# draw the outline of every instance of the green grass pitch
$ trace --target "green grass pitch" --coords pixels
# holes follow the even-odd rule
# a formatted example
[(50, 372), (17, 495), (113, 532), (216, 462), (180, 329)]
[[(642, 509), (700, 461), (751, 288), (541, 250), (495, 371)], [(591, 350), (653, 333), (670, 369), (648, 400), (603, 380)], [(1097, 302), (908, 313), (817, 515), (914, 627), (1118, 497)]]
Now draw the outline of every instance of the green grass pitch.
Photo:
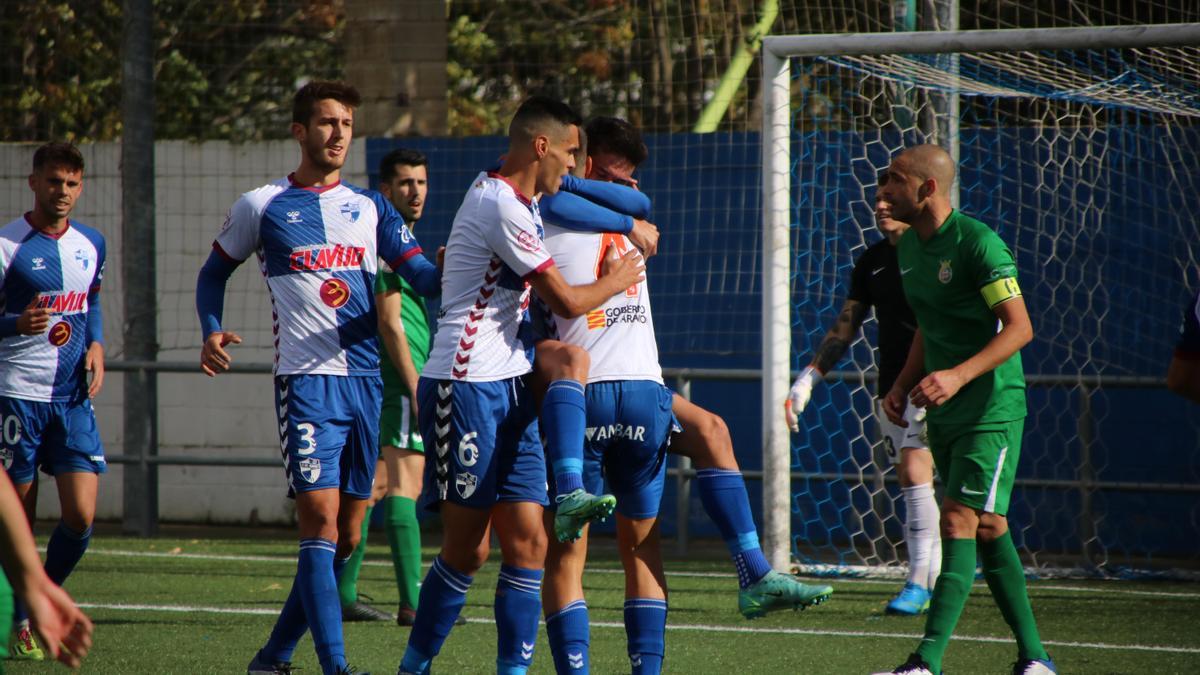
[[(96, 643), (81, 672), (89, 674), (180, 673), (239, 673), (266, 638), (289, 588), (294, 570), (295, 539), (282, 530), (251, 538), (164, 538), (145, 540), (99, 535), (67, 586), (96, 622)], [(863, 673), (885, 670), (903, 661), (920, 636), (923, 619), (884, 616), (883, 606), (898, 587), (898, 581), (837, 579), (832, 601), (801, 613), (783, 612), (750, 623), (736, 611), (736, 582), (728, 561), (706, 554), (668, 562), (670, 595), (665, 672), (695, 675), (710, 673)], [(1030, 592), (1042, 634), (1062, 673), (1180, 673), (1200, 670), (1200, 587), (1185, 582), (1031, 581)], [(629, 673), (622, 622), (623, 584), (611, 542), (599, 540), (585, 580), (592, 622), (592, 671), (598, 674)], [(948, 673), (1008, 673), (1015, 658), (1015, 645), (985, 586), (977, 582), (944, 662)], [(491, 605), (499, 563), (494, 559), (477, 575), (463, 613), (471, 622), (454, 630), (433, 668), (440, 674), (494, 673), (495, 635)], [(387, 623), (346, 625), (347, 652), (353, 665), (377, 675), (395, 673), (409, 631)], [(393, 609), (398, 599), (382, 536), (374, 533), (359, 587), (382, 607)], [(295, 663), (307, 674), (321, 672), (307, 636), (296, 651)], [(13, 674), (65, 672), (62, 666), (9, 661), (6, 671)], [(531, 673), (554, 672), (543, 629)], [(426, 561), (436, 552), (426, 548)]]

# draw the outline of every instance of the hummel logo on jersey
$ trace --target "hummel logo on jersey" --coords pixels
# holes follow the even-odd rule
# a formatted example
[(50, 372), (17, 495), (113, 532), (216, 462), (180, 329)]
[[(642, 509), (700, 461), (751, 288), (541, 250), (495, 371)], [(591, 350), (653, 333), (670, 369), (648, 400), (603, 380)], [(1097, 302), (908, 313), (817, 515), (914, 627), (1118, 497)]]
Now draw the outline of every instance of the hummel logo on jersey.
[(299, 211), (288, 211), (286, 215), (287, 217), (287, 223), (292, 224), (297, 224), (302, 222)]
[(365, 251), (364, 247), (347, 246), (337, 244), (333, 246), (323, 245), (306, 246), (293, 249), (289, 257), (289, 268), (294, 271), (311, 271), (345, 269), (360, 268), (365, 257)]
[(360, 214), (360, 209), (357, 203), (353, 202), (345, 202), (340, 207), (341, 214), (352, 222), (356, 222)]
[(982, 496), (987, 493), (981, 491), (977, 491), (964, 486), (960, 488), (962, 493), (968, 495)]
[(44, 270), (46, 269), (45, 263), (45, 259), (42, 257), (36, 257), (32, 259), (33, 265), (32, 269), (35, 271)]
[(573, 669), (582, 669), (584, 665), (583, 657), (582, 653), (568, 653), (568, 658), (569, 666)]
[(521, 647), (521, 659), (528, 660), (532, 659), (535, 643), (527, 643), (522, 640)]

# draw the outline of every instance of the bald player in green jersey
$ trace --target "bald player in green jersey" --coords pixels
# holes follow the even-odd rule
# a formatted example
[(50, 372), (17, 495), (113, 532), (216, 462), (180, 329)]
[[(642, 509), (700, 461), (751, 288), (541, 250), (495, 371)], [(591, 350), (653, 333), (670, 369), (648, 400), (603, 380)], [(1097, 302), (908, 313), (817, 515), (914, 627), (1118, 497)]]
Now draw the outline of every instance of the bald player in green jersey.
[(1014, 255), (992, 229), (952, 208), (950, 194), (956, 169), (952, 158), (938, 145), (920, 145), (900, 152), (880, 180), (879, 197), (890, 204), (891, 218), (911, 224), (897, 244), (903, 290), (919, 324), (906, 363), (882, 404), (891, 421), (902, 426), (907, 405), (926, 406), (929, 445), (945, 487), (941, 516), (943, 560), (919, 648), (892, 673), (940, 673), (945, 650), (973, 583), (977, 553), (982, 560), (984, 575), (994, 600), (1017, 639), (1018, 656), (1013, 673), (1057, 673), (1055, 666), (1043, 647), (1029, 601), (1021, 562), (1005, 520), (1017, 465), (1026, 410), (1025, 383), (1019, 350), (1032, 339), (1033, 331), (1018, 282)]

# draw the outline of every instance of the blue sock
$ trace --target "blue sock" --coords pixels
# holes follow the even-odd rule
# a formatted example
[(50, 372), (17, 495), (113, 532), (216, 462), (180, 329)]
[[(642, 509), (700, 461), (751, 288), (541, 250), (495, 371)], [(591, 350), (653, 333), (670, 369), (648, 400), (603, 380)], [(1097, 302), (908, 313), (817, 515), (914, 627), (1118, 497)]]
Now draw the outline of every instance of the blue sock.
[(454, 570), (438, 556), (434, 560), (420, 588), (417, 614), (400, 667), (401, 672), (422, 673), (427, 671), (432, 660), (439, 652), (461, 611), (473, 577)]
[(291, 661), (294, 650), (299, 640), (307, 630), (308, 625), (299, 591), (299, 578), (297, 574), (290, 592), (282, 608), (266, 644), (259, 652), (259, 662), (263, 664), (271, 664)]
[(73, 530), (60, 520), (48, 541), (45, 570), (50, 579), (61, 586), (83, 556), (89, 545), (93, 529), (89, 526), (82, 534)]
[(568, 494), (582, 487), (583, 445), (586, 423), (586, 406), (583, 384), (569, 379), (552, 381), (548, 387), (543, 401), (540, 421), (541, 429), (546, 439), (545, 448), (554, 476), (556, 496)]
[(570, 603), (545, 619), (546, 627), (556, 672), (561, 673), (577, 673), (587, 675), (590, 671), (589, 644), (589, 617), (586, 602), (581, 599)]
[(718, 469), (702, 469), (697, 472), (698, 489), (701, 501), (710, 518), (716, 523), (735, 563), (740, 588), (746, 588), (761, 579), (772, 570), (760, 547), (756, 527), (753, 520), (746, 488), (741, 473), (737, 471)]
[(540, 597), (543, 570), (520, 568), (502, 564), (497, 584), (494, 608), (498, 636), (497, 665), (497, 675), (521, 675), (526, 672), (532, 660), (537, 637), (541, 606)]
[[(260, 664), (271, 664), (292, 661), (294, 650), (298, 642), (308, 629), (308, 624), (303, 605), (296, 581), (295, 580), (266, 645), (260, 651), (258, 656)], [(335, 578), (339, 575), (346, 563), (346, 559), (335, 559), (333, 563)]]
[(334, 674), (346, 665), (345, 650), (342, 629), (341, 608), (334, 569), (335, 542), (320, 538), (301, 540), (296, 582), (318, 657), (324, 674), (329, 675)]
[(667, 612), (667, 600), (644, 598), (632, 598), (626, 600), (624, 606), (624, 619), (627, 636), (627, 648), (632, 668), (633, 675), (657, 675), (661, 673), (665, 650), (665, 631)]
[[(69, 576), (88, 548), (93, 530), (90, 526), (82, 533), (73, 530), (60, 520), (50, 538), (47, 547), (47, 554), (44, 568), (49, 578), (57, 584), (61, 586)], [(13, 617), (14, 624), (27, 619), (28, 614), (23, 602), (19, 600), (14, 602)]]

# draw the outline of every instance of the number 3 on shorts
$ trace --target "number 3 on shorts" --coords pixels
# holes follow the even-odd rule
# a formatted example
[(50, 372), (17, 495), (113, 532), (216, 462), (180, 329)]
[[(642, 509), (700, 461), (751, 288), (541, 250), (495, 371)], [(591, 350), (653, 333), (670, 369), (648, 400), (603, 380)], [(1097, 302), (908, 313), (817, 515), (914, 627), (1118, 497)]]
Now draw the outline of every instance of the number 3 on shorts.
[(297, 454), (304, 456), (311, 454), (316, 450), (316, 444), (314, 436), (315, 432), (314, 425), (310, 423), (299, 423), (294, 426), (300, 433), (299, 441), (305, 444), (297, 449)]

